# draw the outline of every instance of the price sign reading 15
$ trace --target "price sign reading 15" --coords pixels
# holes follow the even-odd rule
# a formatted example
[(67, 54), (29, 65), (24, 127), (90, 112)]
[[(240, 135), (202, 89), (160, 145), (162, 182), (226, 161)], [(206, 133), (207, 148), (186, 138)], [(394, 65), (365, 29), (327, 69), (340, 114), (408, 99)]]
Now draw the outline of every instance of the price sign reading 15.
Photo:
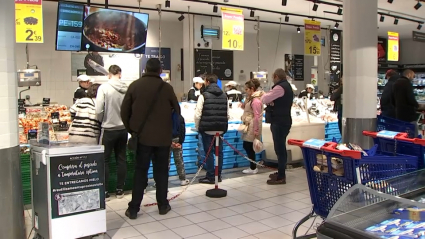
[(223, 30), (222, 45), (222, 49), (235, 50), (244, 50), (244, 19), (242, 14), (242, 10), (236, 9), (222, 8), (222, 24)]

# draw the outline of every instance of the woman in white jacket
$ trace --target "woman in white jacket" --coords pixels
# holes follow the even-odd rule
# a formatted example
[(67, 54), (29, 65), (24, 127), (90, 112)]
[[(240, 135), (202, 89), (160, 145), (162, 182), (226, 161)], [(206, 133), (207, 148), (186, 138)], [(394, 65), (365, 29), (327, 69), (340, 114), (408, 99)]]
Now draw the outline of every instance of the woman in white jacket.
[(69, 143), (95, 144), (99, 143), (100, 130), (101, 130), (100, 122), (97, 119), (95, 108), (95, 101), (100, 84), (93, 84), (88, 88), (87, 93), (87, 97), (82, 98), (77, 100), (75, 104), (70, 108), (71, 116), (73, 121), (69, 129)]
[[(264, 107), (261, 101), (261, 97), (264, 93), (260, 87), (260, 83), (258, 79), (253, 79), (245, 83), (245, 89), (247, 98), (242, 107), (244, 108), (244, 112), (242, 116), (242, 123), (246, 126), (242, 136), (243, 142), (243, 147), (246, 152), (248, 157), (252, 160), (256, 161), (255, 152), (253, 148), (253, 143), (255, 139), (261, 140), (262, 130), (262, 118)], [(243, 173), (248, 174), (256, 174), (258, 171), (256, 164), (251, 162), (250, 164), (250, 168), (243, 170)]]

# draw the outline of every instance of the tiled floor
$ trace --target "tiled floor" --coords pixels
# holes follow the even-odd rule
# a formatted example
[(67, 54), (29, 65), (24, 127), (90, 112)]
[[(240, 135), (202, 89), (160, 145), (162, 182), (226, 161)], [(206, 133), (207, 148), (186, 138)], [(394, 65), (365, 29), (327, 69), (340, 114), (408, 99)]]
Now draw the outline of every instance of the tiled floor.
[[(306, 176), (303, 168), (287, 170), (287, 185), (272, 186), (265, 184), (270, 171), (263, 169), (260, 174), (247, 176), (239, 172), (226, 172), (223, 176), (223, 181), (219, 186), (227, 191), (229, 196), (219, 199), (213, 199), (205, 196), (205, 191), (214, 186), (198, 184), (191, 185), (186, 192), (171, 202), (172, 211), (164, 216), (159, 215), (156, 207), (143, 207), (137, 220), (130, 220), (123, 214), (132, 195), (127, 195), (122, 199), (113, 199), (107, 203), (107, 233), (102, 237), (106, 239), (158, 239), (172, 239), (176, 238), (205, 239), (221, 238), (225, 239), (250, 238), (267, 239), (279, 239), (292, 238), (292, 230), (296, 222), (309, 213), (311, 206)], [(143, 204), (156, 202), (154, 189), (150, 188), (144, 199)], [(183, 189), (176, 185), (178, 181), (170, 181), (170, 197), (179, 193)], [(304, 235), (313, 222), (312, 218), (299, 229), (298, 235)], [(26, 221), (29, 234), (31, 227), (31, 209), (28, 209)], [(309, 232), (310, 234), (321, 220), (317, 219)], [(194, 175), (188, 175), (189, 179)]]

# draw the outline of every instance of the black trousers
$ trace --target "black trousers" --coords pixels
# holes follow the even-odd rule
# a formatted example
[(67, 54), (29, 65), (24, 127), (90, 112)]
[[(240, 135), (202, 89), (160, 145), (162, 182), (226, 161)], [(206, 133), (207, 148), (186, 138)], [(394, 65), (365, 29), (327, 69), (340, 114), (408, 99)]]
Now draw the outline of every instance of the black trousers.
[(104, 153), (105, 167), (105, 191), (108, 191), (109, 181), (109, 161), (113, 152), (114, 150), (117, 167), (117, 185), (116, 189), (124, 189), (125, 180), (127, 171), (126, 154), (127, 142), (128, 138), (128, 134), (126, 130), (104, 130), (103, 134), (102, 143), (105, 149)]
[(159, 209), (166, 208), (169, 204), (167, 199), (168, 189), (168, 181), (169, 173), (168, 169), (169, 165), (169, 160), (170, 146), (164, 147), (160, 147), (146, 146), (138, 144), (137, 148), (136, 157), (136, 165), (134, 175), (134, 181), (132, 195), (132, 199), (129, 204), (129, 209), (133, 211), (139, 212), (141, 203), (143, 199), (144, 194), (144, 190), (147, 186), (148, 180), (148, 172), (150, 165), (150, 161), (152, 158), (153, 170), (153, 174), (156, 185), (156, 197)]
[(286, 174), (285, 169), (286, 171), (287, 158), (286, 139), (290, 131), (291, 126), (289, 125), (273, 124), (272, 122), (271, 126), (271, 130), (274, 143), (274, 149), (276, 154), (278, 158), (278, 179), (281, 179), (286, 178)]
[[(247, 154), (248, 158), (252, 159), (252, 160), (256, 161), (256, 156), (255, 152), (253, 148), (253, 142), (244, 141), (243, 143), (243, 147)], [(256, 168), (256, 164), (251, 162), (250, 163), (250, 169), (255, 170)]]

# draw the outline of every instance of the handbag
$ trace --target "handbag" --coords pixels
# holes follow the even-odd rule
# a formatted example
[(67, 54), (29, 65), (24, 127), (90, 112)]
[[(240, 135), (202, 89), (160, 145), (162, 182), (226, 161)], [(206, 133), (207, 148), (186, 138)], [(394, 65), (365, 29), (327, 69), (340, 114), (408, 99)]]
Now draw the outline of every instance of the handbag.
[(153, 107), (158, 100), (159, 94), (165, 83), (165, 82), (162, 81), (161, 84), (158, 89), (148, 110), (146, 114), (144, 119), (139, 127), (138, 131), (136, 132), (131, 133), (131, 136), (127, 144), (127, 148), (132, 151), (136, 151), (138, 142), (138, 134), (142, 131), (147, 120), (153, 108)]

